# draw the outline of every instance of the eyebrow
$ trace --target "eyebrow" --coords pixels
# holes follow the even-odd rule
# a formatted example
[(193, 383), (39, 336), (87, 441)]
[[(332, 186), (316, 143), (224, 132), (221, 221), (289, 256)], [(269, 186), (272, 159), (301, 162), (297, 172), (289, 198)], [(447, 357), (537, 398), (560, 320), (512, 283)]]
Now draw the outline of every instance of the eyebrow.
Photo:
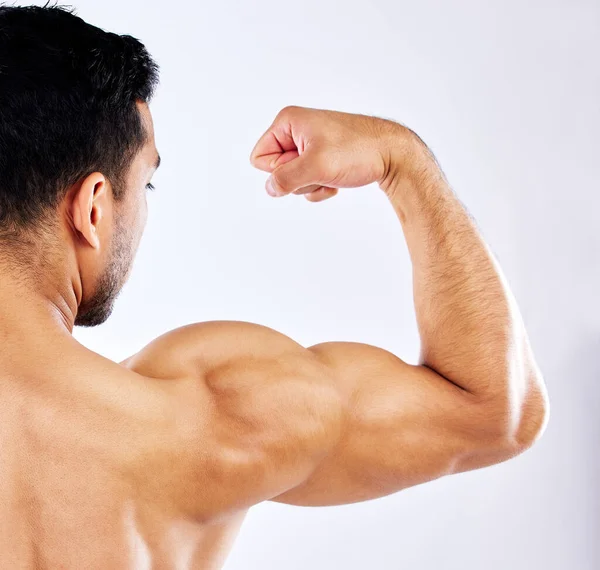
[(155, 169), (158, 169), (161, 163), (161, 159), (160, 154), (157, 153), (157, 157), (156, 159), (155, 166), (154, 164)]

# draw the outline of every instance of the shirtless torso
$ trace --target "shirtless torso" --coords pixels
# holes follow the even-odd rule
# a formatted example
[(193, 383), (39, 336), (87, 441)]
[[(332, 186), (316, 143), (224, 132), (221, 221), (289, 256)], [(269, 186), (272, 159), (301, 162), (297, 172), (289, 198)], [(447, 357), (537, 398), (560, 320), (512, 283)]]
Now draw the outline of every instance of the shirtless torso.
[[(437, 173), (437, 166), (410, 133), (395, 126), (384, 137), (397, 137), (389, 148), (405, 148), (385, 171), (406, 160), (419, 161), (418, 176), (396, 189), (380, 180), (401, 221), (414, 265), (415, 303), (423, 348), (420, 365), (409, 365), (387, 350), (355, 342), (330, 342), (307, 347), (268, 327), (244, 322), (218, 321), (190, 324), (166, 333), (121, 363), (117, 364), (83, 347), (55, 320), (53, 329), (25, 299), (18, 301), (19, 287), (1, 286), (0, 355), (0, 567), (15, 570), (50, 569), (176, 570), (220, 568), (250, 506), (268, 500), (297, 505), (337, 505), (380, 497), (442, 476), (501, 462), (527, 449), (540, 436), (547, 421), (546, 395), (517, 308), (494, 259), (462, 206)], [(335, 155), (339, 172), (370, 176), (375, 167), (351, 165), (377, 142), (373, 134), (384, 127), (364, 127), (365, 116), (288, 107), (278, 117), (273, 126), (297, 122), (292, 131), (310, 139), (316, 131), (348, 146), (345, 153)], [(255, 166), (268, 170), (260, 151), (274, 159), (265, 135), (252, 154)], [(289, 172), (278, 181), (287, 192), (306, 186)], [(349, 187), (375, 180), (345, 180)], [(332, 161), (317, 159), (324, 169)], [(428, 168), (432, 178), (422, 183)], [(337, 148), (323, 141), (322, 149)]]
[(124, 569), (147, 569), (220, 568), (248, 508), (243, 505), (229, 511), (221, 495), (234, 492), (239, 485), (233, 473), (223, 472), (220, 454), (210, 424), (209, 398), (204, 390), (201, 365), (195, 374), (175, 350), (155, 354), (140, 366), (144, 374), (136, 372), (135, 358), (130, 364), (118, 365), (92, 352), (72, 346), (57, 358), (55, 349), (48, 351), (49, 363), (38, 353), (29, 375), (22, 367), (11, 375), (4, 364), (0, 395), (2, 410), (0, 429), (0, 567), (15, 569), (99, 568)]

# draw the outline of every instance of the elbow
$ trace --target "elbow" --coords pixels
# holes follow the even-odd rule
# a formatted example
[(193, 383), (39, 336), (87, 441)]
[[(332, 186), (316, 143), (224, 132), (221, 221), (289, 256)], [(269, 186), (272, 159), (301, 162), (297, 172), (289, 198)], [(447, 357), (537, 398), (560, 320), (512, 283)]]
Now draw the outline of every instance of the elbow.
[(501, 407), (501, 411), (496, 416), (498, 420), (495, 427), (496, 438), (495, 444), (505, 452), (506, 458), (513, 457), (529, 449), (542, 437), (548, 424), (550, 413), (550, 408), (548, 396), (543, 380), (539, 374), (529, 378), (520, 397), (507, 398)]
[(548, 424), (550, 413), (550, 406), (547, 391), (541, 378), (537, 378), (530, 382), (528, 393), (521, 403), (519, 413), (519, 420), (516, 424), (516, 428), (510, 431), (510, 439), (519, 452), (524, 451), (528, 449), (541, 438)]

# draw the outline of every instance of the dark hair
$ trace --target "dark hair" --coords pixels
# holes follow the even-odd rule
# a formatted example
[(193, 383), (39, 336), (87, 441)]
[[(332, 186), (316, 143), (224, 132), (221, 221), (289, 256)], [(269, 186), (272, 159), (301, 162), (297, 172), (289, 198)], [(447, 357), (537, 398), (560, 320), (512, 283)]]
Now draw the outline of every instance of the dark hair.
[(144, 144), (147, 136), (136, 103), (137, 99), (148, 103), (158, 82), (158, 67), (140, 41), (129, 35), (118, 35), (91, 25), (75, 15), (72, 6), (19, 7), (0, 5), (0, 237), (13, 237), (23, 229), (38, 226), (58, 204), (72, 185), (94, 171), (101, 171), (111, 183), (116, 201), (122, 200), (125, 178), (132, 160)]

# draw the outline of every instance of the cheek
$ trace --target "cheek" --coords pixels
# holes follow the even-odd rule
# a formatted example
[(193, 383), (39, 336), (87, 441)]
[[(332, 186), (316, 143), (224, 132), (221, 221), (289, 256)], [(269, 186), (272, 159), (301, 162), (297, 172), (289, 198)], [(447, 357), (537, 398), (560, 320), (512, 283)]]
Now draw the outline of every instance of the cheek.
[(138, 201), (136, 208), (136, 221), (138, 225), (145, 225), (148, 213), (147, 195), (144, 193)]
[(148, 213), (148, 209), (145, 197), (140, 197), (135, 204), (132, 204), (132, 210), (130, 211), (129, 222), (129, 232), (131, 241), (136, 243), (140, 240), (146, 224)]
[(137, 222), (138, 234), (139, 234), (138, 238), (138, 242), (145, 229), (147, 223), (148, 213), (148, 207), (145, 198), (138, 211), (138, 218)]
[(148, 215), (148, 207), (146, 198), (146, 194), (144, 199), (143, 214), (143, 226), (145, 227), (147, 221)]

